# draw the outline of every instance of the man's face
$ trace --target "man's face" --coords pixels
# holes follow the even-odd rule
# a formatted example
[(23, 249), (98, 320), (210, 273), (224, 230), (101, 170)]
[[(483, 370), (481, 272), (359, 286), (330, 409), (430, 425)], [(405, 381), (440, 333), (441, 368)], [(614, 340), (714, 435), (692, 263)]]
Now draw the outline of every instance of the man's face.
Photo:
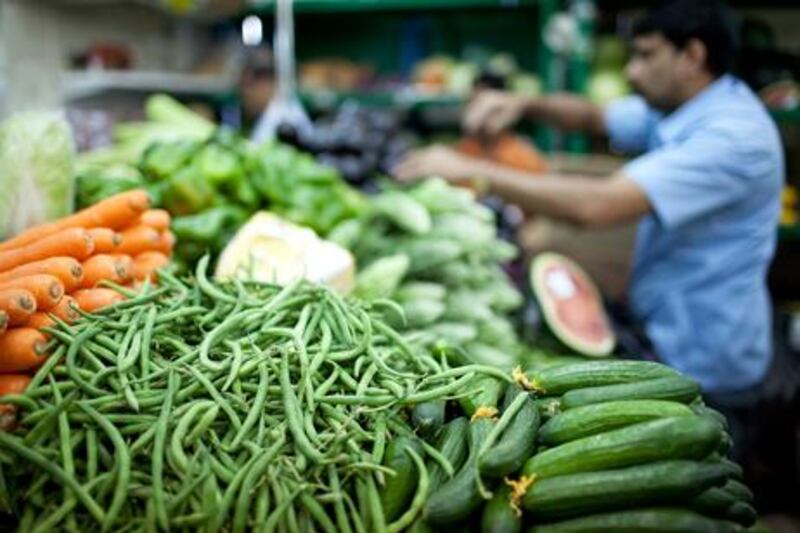
[(633, 41), (631, 58), (626, 68), (626, 73), (635, 90), (642, 95), (651, 106), (664, 111), (671, 111), (682, 103), (683, 88), (690, 71), (683, 51), (679, 50), (669, 41), (660, 34), (654, 33), (636, 37)]

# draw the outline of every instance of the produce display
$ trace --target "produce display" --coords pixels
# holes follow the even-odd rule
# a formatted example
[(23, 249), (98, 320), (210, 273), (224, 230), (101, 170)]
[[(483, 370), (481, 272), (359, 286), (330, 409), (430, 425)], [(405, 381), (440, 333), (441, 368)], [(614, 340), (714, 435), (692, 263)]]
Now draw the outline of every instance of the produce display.
[(457, 143), (456, 148), (466, 155), (489, 160), (520, 170), (532, 173), (545, 173), (548, 169), (548, 165), (543, 155), (538, 151), (533, 143), (517, 135), (505, 133), (490, 141), (469, 136), (463, 138)]
[(368, 209), (361, 218), (347, 221), (333, 230), (328, 238), (353, 251), (360, 269), (354, 294), (367, 300), (394, 298), (405, 312), (405, 321), (396, 316), (394, 324), (423, 345), (457, 348), (467, 361), (489, 364), (510, 370), (515, 365), (518, 342), (509, 314), (521, 305), (522, 297), (500, 267), (503, 262), (513, 259), (518, 252), (512, 244), (498, 238), (492, 211), (476, 202), (470, 191), (451, 186), (440, 180), (429, 180), (407, 188), (390, 188), (372, 198)]
[(105, 156), (88, 155), (82, 161), (78, 177), (79, 205), (91, 203), (122, 190), (143, 187), (150, 191), (156, 205), (168, 209), (173, 215), (172, 229), (178, 238), (176, 258), (183, 267), (191, 266), (206, 252), (218, 254), (242, 224), (257, 210), (266, 208), (290, 220), (324, 233), (343, 220), (357, 215), (363, 203), (361, 196), (345, 184), (335, 170), (288, 146), (272, 142), (255, 145), (231, 131), (215, 129), (201, 117), (164, 96), (154, 96), (148, 108), (152, 122), (120, 126), (120, 145), (106, 150)]

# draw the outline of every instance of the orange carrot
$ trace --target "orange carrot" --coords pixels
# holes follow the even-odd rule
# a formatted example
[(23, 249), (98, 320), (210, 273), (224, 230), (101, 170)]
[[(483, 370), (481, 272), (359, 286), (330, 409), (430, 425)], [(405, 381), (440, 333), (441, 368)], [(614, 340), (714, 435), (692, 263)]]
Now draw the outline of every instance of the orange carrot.
[(0, 311), (0, 334), (2, 334), (6, 329), (8, 325), (8, 314), (4, 311)]
[(150, 198), (146, 191), (139, 189), (118, 194), (86, 208), (70, 216), (48, 223), (36, 226), (0, 244), (0, 250), (22, 247), (70, 228), (88, 228), (103, 227), (118, 230), (133, 224), (138, 218), (150, 205)]
[(0, 290), (0, 310), (6, 313), (8, 320), (8, 326), (14, 326), (24, 324), (36, 310), (36, 302), (34, 296), (28, 290), (16, 289), (8, 289)]
[(79, 261), (70, 257), (54, 257), (47, 259), (37, 261), (20, 266), (5, 272), (0, 273), (0, 283), (26, 276), (37, 274), (49, 274), (54, 276), (60, 280), (64, 286), (65, 292), (71, 292), (79, 288), (83, 277), (83, 270)]
[(160, 246), (161, 240), (161, 234), (155, 229), (147, 226), (139, 225), (130, 228), (122, 232), (122, 243), (118, 249), (118, 253), (127, 254), (133, 256), (137, 255), (142, 252), (156, 249)]
[(30, 376), (22, 374), (2, 374), (0, 377), (0, 395), (9, 394), (19, 394), (24, 392), (31, 380)]
[(108, 288), (95, 288), (91, 289), (82, 289), (74, 293), (73, 296), (81, 310), (90, 313), (103, 308), (114, 304), (124, 300), (124, 296), (116, 291)]
[(104, 280), (108, 280), (118, 283), (123, 283), (129, 279), (130, 275), (123, 262), (111, 255), (103, 254), (95, 255), (83, 262), (84, 276), (82, 284), (82, 288), (91, 288), (96, 286)]
[(47, 312), (38, 311), (33, 313), (29, 319), (23, 327), (31, 328), (39, 330), (43, 328), (51, 327), (55, 326), (55, 322), (50, 316)]
[(68, 324), (72, 323), (80, 317), (78, 310), (78, 304), (73, 296), (65, 295), (59, 303), (49, 311), (49, 312)]
[(25, 264), (50, 258), (64, 256), (82, 260), (90, 256), (94, 250), (94, 243), (87, 230), (79, 228), (70, 228), (26, 245), (10, 249), (3, 249), (0, 253), (0, 272), (4, 272)]
[(94, 253), (99, 254), (107, 254), (116, 252), (122, 241), (121, 235), (109, 228), (93, 228), (88, 230), (94, 242), (95, 246)]
[(163, 209), (150, 209), (141, 214), (139, 220), (139, 224), (151, 227), (160, 231), (168, 230), (172, 219), (169, 212)]
[(170, 256), (172, 255), (173, 249), (176, 242), (176, 238), (173, 232), (169, 230), (161, 232), (159, 242), (155, 250), (165, 254), (165, 255)]
[(0, 336), (0, 372), (7, 373), (32, 370), (39, 366), (46, 358), (45, 353), (47, 341), (43, 333), (33, 328), (25, 327), (9, 329)]
[(35, 274), (0, 283), (0, 290), (14, 288), (29, 291), (33, 296), (36, 302), (37, 310), (46, 311), (52, 308), (60, 301), (64, 294), (64, 286), (59, 279), (54, 276), (47, 274)]
[(151, 251), (149, 252), (144, 252), (136, 256), (134, 260), (134, 265), (132, 271), (132, 279), (139, 281), (143, 281), (149, 279), (154, 282), (157, 281), (157, 270), (168, 265), (170, 261), (167, 255), (160, 252)]

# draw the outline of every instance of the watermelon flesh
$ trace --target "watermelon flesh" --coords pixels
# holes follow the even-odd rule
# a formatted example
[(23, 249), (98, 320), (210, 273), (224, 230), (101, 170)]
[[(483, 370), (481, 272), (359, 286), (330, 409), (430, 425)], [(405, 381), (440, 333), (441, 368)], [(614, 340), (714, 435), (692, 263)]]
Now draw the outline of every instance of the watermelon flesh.
[(598, 291), (587, 274), (574, 262), (559, 254), (545, 253), (536, 257), (531, 266), (530, 278), (532, 289), (538, 300), (546, 323), (552, 332), (566, 347), (588, 356), (605, 356), (611, 353), (615, 345), (615, 338)]

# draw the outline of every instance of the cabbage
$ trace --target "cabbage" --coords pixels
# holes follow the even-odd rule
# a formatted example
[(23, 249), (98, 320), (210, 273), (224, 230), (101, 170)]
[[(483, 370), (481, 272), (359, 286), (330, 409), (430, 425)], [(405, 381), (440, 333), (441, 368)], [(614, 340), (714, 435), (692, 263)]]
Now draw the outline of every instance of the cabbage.
[(36, 111), (15, 114), (0, 124), (0, 236), (10, 236), (39, 223), (65, 216), (72, 211), (74, 191), (73, 182), (75, 147), (69, 124), (61, 113)]

